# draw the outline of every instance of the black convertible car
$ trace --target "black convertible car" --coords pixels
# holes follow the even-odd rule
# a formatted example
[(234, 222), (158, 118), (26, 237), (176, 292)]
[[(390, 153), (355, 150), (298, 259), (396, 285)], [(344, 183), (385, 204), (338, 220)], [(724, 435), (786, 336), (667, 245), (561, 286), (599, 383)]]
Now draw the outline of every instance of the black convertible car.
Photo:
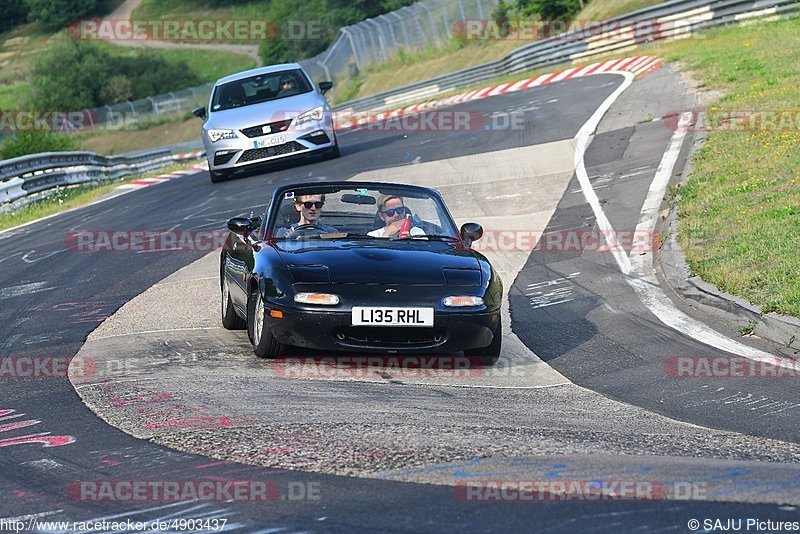
[(466, 223), (458, 231), (438, 191), (418, 186), (365, 182), (327, 182), (286, 186), (276, 190), (264, 217), (231, 219), (227, 222), (230, 233), (221, 255), (222, 322), (226, 329), (246, 328), (258, 357), (271, 358), (280, 356), (287, 345), (304, 348), (377, 354), (435, 354), (461, 352), (491, 366), (500, 354), (502, 283), (487, 259), (469, 246), (483, 234), (480, 224)]

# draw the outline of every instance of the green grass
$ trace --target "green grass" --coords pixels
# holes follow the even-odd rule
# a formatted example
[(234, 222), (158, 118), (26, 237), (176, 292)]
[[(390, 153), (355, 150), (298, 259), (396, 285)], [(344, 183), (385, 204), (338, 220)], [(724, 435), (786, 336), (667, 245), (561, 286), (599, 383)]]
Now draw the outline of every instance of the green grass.
[[(132, 18), (136, 20), (190, 19), (195, 20), (207, 19), (218, 20), (266, 20), (271, 6), (270, 0), (254, 1), (239, 5), (231, 5), (216, 7), (209, 6), (208, 0), (144, 0), (132, 14)], [(231, 44), (247, 44), (247, 40)]]
[(0, 230), (7, 229), (74, 208), (86, 205), (107, 195), (114, 189), (122, 184), (145, 177), (155, 176), (177, 170), (190, 168), (197, 162), (185, 162), (170, 166), (160, 170), (144, 174), (134, 175), (120, 181), (98, 185), (88, 185), (74, 186), (67, 188), (61, 188), (53, 194), (39, 201), (30, 204), (12, 212), (0, 214)]
[(173, 64), (177, 64), (182, 61), (186, 63), (190, 70), (197, 75), (199, 79), (212, 83), (224, 76), (254, 67), (255, 63), (252, 58), (235, 52), (219, 51), (204, 49), (191, 50), (177, 49), (144, 49), (119, 46), (104, 42), (97, 42), (100, 46), (116, 57), (135, 56), (146, 52)]
[(587, 21), (604, 20), (628, 13), (639, 9), (660, 3), (662, 3), (662, 0), (595, 0), (589, 2), (583, 10), (577, 15), (576, 19), (580, 21)]
[[(162, 19), (170, 17), (190, 18), (194, 20), (205, 18), (215, 18), (237, 20), (263, 19), (271, 4), (270, 0), (250, 1), (245, 4), (237, 5), (229, 5), (217, 7), (209, 6), (208, 0), (144, 0), (133, 13), (133, 18), (138, 20), (153, 19)], [(187, 17), (186, 13), (191, 13), (191, 17)]]
[(360, 73), (356, 79), (336, 80), (336, 87), (333, 102), (339, 103), (355, 98), (359, 98), (483, 63), (499, 59), (524, 43), (517, 41), (469, 41), (464, 43), (452, 38), (445, 47), (438, 49), (430, 48), (419, 51), (402, 52), (387, 62), (371, 66)]
[(689, 181), (679, 189), (679, 238), (692, 272), (726, 291), (744, 297), (764, 311), (800, 316), (800, 125), (796, 119), (800, 103), (800, 23), (795, 19), (707, 32), (702, 40), (678, 41), (658, 46), (656, 50), (666, 59), (684, 61), (689, 69), (711, 89), (722, 91), (725, 95), (708, 111), (759, 110), (792, 110), (793, 126), (782, 129), (755, 128), (749, 131), (712, 131), (693, 159), (693, 169)]
[(19, 104), (25, 101), (25, 98), (29, 91), (29, 84), (26, 82), (18, 82), (4, 86), (0, 85), (0, 110), (17, 109), (19, 108)]

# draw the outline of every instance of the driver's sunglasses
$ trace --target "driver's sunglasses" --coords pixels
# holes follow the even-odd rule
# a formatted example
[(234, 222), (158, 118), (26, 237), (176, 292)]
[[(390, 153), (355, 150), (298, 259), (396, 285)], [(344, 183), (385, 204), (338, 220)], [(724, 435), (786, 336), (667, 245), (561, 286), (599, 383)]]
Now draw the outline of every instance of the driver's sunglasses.
[(287, 80), (283, 80), (285, 81), (280, 82), (280, 85), (293, 85), (294, 83), (294, 82)]
[(391, 217), (395, 216), (395, 214), (404, 215), (408, 213), (408, 209), (406, 207), (402, 206), (401, 207), (389, 209), (382, 212), (383, 213), (388, 216)]
[(325, 203), (321, 201), (314, 201), (316, 202), (309, 201), (308, 201), (300, 203), (307, 209), (311, 209), (313, 205), (316, 209), (321, 209)]

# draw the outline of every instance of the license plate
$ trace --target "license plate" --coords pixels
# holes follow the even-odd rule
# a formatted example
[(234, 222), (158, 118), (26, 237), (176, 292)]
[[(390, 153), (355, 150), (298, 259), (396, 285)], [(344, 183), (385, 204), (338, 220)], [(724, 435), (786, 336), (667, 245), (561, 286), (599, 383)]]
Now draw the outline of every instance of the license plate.
[(285, 136), (273, 136), (268, 138), (259, 140), (253, 141), (254, 148), (264, 148), (286, 143)]
[(428, 308), (363, 307), (352, 307), (352, 324), (355, 326), (402, 326), (433, 327), (434, 317), (434, 308)]

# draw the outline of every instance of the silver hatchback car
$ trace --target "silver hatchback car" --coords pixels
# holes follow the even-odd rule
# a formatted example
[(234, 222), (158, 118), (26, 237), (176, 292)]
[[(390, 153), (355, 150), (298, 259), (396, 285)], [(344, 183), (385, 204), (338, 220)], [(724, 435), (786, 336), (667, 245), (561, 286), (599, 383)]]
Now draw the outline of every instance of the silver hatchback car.
[(208, 110), (204, 107), (194, 110), (193, 114), (205, 120), (202, 130), (202, 139), (206, 150), (211, 180), (216, 183), (242, 168), (289, 157), (320, 151), (329, 157), (338, 157), (339, 150), (334, 130), (330, 106), (324, 95), (334, 84), (329, 81), (320, 83), (318, 90), (307, 74), (298, 63), (276, 65), (249, 70), (222, 78), (216, 82), (210, 98)]

